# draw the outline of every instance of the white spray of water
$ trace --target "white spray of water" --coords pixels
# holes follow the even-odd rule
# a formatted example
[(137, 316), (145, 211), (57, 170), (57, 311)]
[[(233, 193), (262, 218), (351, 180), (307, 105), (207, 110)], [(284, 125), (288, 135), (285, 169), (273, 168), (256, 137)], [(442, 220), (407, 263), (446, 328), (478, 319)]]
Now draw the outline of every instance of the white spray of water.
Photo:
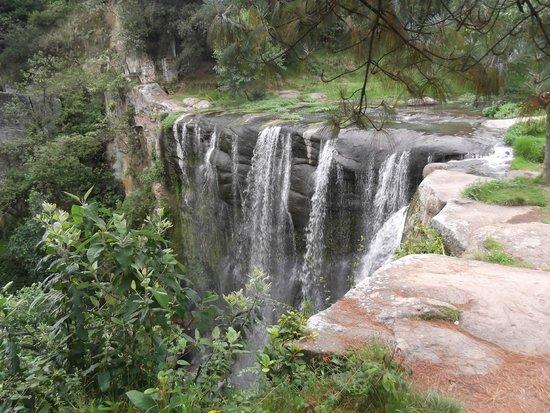
[(247, 231), (250, 243), (250, 269), (256, 268), (268, 274), (272, 273), (275, 257), (283, 259), (288, 252), (288, 248), (294, 237), (291, 217), (288, 208), (288, 199), (290, 188), (290, 173), (292, 161), (291, 139), (289, 135), (281, 134), (281, 127), (271, 126), (264, 129), (260, 134), (254, 150), (251, 168), (247, 177), (247, 187), (244, 217), (244, 224), (248, 226)]
[(374, 237), (367, 252), (362, 259), (361, 269), (355, 281), (358, 282), (372, 274), (377, 269), (391, 260), (394, 253), (400, 245), (406, 218), (408, 206), (405, 206), (390, 216), (390, 218), (383, 224)]
[(385, 160), (380, 169), (377, 189), (374, 201), (374, 209), (373, 216), (374, 220), (372, 223), (373, 233), (379, 229), (388, 217), (408, 202), (409, 183), (408, 174), (410, 156), (410, 152), (406, 151), (400, 154), (394, 153)]
[(315, 173), (315, 190), (311, 202), (311, 210), (308, 225), (306, 229), (306, 251), (304, 259), (301, 277), (302, 277), (302, 290), (303, 298), (311, 300), (317, 309), (323, 306), (323, 288), (320, 288), (323, 259), (324, 245), (324, 224), (327, 207), (327, 195), (331, 169), (335, 152), (336, 140), (330, 140), (325, 142), (320, 154), (318, 166)]

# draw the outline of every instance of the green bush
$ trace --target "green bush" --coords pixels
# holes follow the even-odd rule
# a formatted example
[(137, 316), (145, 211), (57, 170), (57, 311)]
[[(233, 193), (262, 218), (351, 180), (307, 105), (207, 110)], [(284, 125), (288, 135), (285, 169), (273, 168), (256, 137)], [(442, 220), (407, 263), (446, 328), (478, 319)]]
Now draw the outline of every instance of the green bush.
[(498, 119), (512, 118), (517, 117), (521, 115), (522, 106), (520, 104), (511, 102), (505, 102), (507, 103), (498, 104), (494, 105), (484, 108), (482, 112), (483, 116), (491, 118)]
[(544, 159), (545, 138), (535, 138), (537, 137), (523, 135), (516, 137), (513, 145), (514, 151), (514, 155), (518, 157), (522, 158), (529, 162), (536, 163), (542, 163)]
[(504, 137), (507, 144), (512, 145), (517, 137), (527, 135), (538, 137), (544, 137), (546, 130), (546, 125), (544, 120), (539, 120), (535, 121), (520, 122), (513, 125), (505, 132)]
[(439, 254), (446, 255), (446, 252), (442, 237), (436, 230), (428, 226), (423, 225), (419, 223), (416, 223), (410, 232), (407, 233), (404, 240), (395, 254), (399, 258), (413, 254)]

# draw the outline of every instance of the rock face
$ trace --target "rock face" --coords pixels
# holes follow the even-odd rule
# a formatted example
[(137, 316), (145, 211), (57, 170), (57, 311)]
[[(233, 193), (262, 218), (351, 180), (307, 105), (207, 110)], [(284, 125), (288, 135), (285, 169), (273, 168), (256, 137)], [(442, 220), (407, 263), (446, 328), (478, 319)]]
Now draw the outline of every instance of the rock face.
[[(372, 339), (378, 339), (397, 349), (406, 363), (412, 367), (414, 383), (422, 387), (430, 387), (463, 401), (467, 411), (485, 412), (518, 411), (548, 411), (550, 404), (548, 393), (550, 386), (550, 342), (547, 335), (550, 330), (550, 272), (501, 266), (482, 262), (435, 255), (416, 255), (403, 258), (384, 267), (352, 289), (337, 303), (310, 318), (307, 325), (319, 335), (300, 343), (303, 349), (312, 353), (343, 352), (368, 344)], [(447, 319), (459, 314), (460, 318), (457, 323)]]
[[(433, 170), (421, 183), (418, 188), (418, 193), (420, 205), (420, 221), (425, 225), (442, 210), (449, 200), (453, 199), (460, 198), (463, 191), (467, 186), (479, 181), (485, 181), (489, 179), (457, 171), (441, 170)], [(438, 164), (429, 164), (424, 168), (424, 172), (432, 165), (440, 165)]]
[[(230, 189), (233, 187), (234, 171), (238, 171), (238, 186), (245, 188), (246, 178), (258, 136), (262, 129), (270, 125), (276, 124), (281, 126), (283, 134), (290, 134), (292, 141), (292, 165), (289, 207), (295, 226), (302, 227), (307, 224), (311, 197), (314, 190), (315, 173), (321, 144), (332, 136), (333, 132), (314, 117), (290, 123), (278, 120), (272, 115), (232, 115), (214, 113), (191, 116), (185, 119), (186, 127), (189, 131), (185, 136), (194, 136), (196, 130), (200, 130), (205, 153), (211, 137), (216, 130), (217, 145), (211, 158), (217, 169), (221, 196), (227, 204), (234, 205), (239, 202), (233, 198), (235, 192)], [(351, 128), (340, 131), (336, 148), (335, 162), (342, 166), (345, 185), (349, 192), (346, 197), (352, 210), (359, 215), (363, 208), (360, 203), (358, 190), (362, 183), (362, 176), (371, 166), (377, 168), (391, 153), (410, 151), (409, 180), (408, 184), (411, 194), (422, 179), (422, 169), (429, 159), (438, 160), (460, 159), (469, 154), (486, 154), (493, 145), (492, 141), (479, 137), (450, 135), (443, 133), (426, 133), (412, 129), (394, 128), (390, 125), (384, 132), (374, 132)], [(167, 136), (164, 145), (167, 159), (173, 164), (177, 155), (173, 136)], [(238, 147), (237, 166), (232, 166), (232, 145), (235, 140)]]
[(540, 222), (545, 216), (539, 207), (511, 207), (487, 204), (467, 199), (455, 199), (448, 202), (444, 208), (431, 220), (430, 225), (436, 229), (442, 236), (447, 247), (452, 254), (458, 256), (471, 256), (482, 251), (484, 241), (490, 238), (500, 243), (507, 253), (531, 266), (542, 269), (550, 269), (550, 225)]

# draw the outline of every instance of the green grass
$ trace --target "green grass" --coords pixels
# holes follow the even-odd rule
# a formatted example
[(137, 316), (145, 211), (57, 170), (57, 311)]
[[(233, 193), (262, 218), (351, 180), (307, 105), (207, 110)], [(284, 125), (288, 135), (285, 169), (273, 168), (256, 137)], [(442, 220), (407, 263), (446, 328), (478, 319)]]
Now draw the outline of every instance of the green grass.
[(525, 170), (540, 171), (542, 168), (542, 162), (544, 157), (544, 153), (546, 126), (544, 120), (537, 120), (518, 123), (509, 128), (504, 135), (504, 139), (506, 143), (512, 146), (514, 150), (514, 158), (512, 162), (511, 168), (515, 170)]
[(521, 157), (515, 156), (513, 160), (512, 159), (511, 168), (513, 170), (527, 170), (531, 171), (540, 172), (542, 171), (542, 164), (540, 163), (532, 162), (525, 159)]
[(364, 349), (357, 350), (345, 356), (324, 356), (331, 359), (327, 364), (313, 360), (299, 376), (293, 375), (293, 379), (278, 377), (262, 386), (259, 393), (247, 397), (237, 393), (237, 397), (225, 406), (220, 406), (219, 411), (236, 412), (330, 412), (340, 413), (357, 412), (420, 412), (457, 413), (461, 411), (461, 406), (458, 402), (431, 392), (418, 392), (413, 390), (408, 380), (409, 370), (395, 361), (391, 351), (380, 345), (372, 345)]
[(400, 246), (395, 255), (399, 258), (413, 254), (438, 254), (445, 255), (446, 252), (442, 237), (436, 230), (430, 227), (417, 223), (413, 228), (411, 232), (407, 234), (405, 239)]
[(527, 265), (521, 261), (516, 259), (505, 251), (503, 246), (495, 240), (491, 238), (487, 238), (483, 244), (485, 251), (477, 254), (474, 258), (479, 260), (502, 265), (513, 266), (525, 267)]
[(177, 119), (182, 113), (181, 111), (175, 111), (177, 112), (172, 112), (167, 115), (161, 122), (161, 130), (164, 132), (168, 132), (172, 130), (174, 124)]
[[(213, 104), (211, 110), (222, 110), (230, 112), (249, 113), (272, 113), (282, 117), (288, 116), (292, 119), (308, 114), (328, 112), (337, 109), (343, 96), (349, 97), (352, 93), (362, 87), (364, 71), (362, 70), (344, 75), (330, 82), (322, 81), (351, 70), (356, 66), (355, 59), (351, 53), (335, 55), (324, 50), (316, 53), (306, 61), (290, 65), (281, 75), (280, 80), (274, 80), (272, 84), (266, 86), (266, 95), (255, 101), (248, 101), (244, 96), (236, 96), (226, 91), (220, 90), (217, 86), (216, 76), (211, 74), (187, 78), (182, 84), (180, 90), (173, 94), (174, 99), (179, 100), (189, 97), (195, 97), (208, 100)], [(370, 77), (367, 90), (369, 104), (377, 104), (384, 99), (390, 104), (403, 102), (410, 97), (405, 87), (401, 84), (378, 74)], [(446, 76), (450, 97), (461, 96), (472, 92), (471, 88), (462, 79), (452, 76)], [(284, 99), (276, 96), (273, 91), (291, 89), (299, 91), (301, 95), (296, 99)], [(315, 102), (307, 95), (311, 93), (324, 93), (327, 97), (327, 102)]]
[(468, 198), (487, 203), (510, 206), (531, 205), (544, 207), (550, 204), (549, 183), (539, 178), (527, 178), (519, 177), (514, 179), (498, 180), (486, 182), (476, 183), (469, 186), (464, 190), (463, 195)]
[(440, 320), (452, 322), (459, 322), (461, 315), (461, 311), (455, 308), (448, 307), (443, 305), (435, 305), (434, 308), (427, 312), (423, 313), (420, 317), (422, 320)]

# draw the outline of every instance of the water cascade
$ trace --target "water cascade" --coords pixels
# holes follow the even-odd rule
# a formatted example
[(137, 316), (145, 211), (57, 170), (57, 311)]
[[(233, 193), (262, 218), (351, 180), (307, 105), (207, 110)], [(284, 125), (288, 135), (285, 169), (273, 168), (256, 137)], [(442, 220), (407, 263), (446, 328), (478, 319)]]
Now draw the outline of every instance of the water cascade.
[(330, 140), (325, 142), (320, 154), (317, 168), (315, 172), (315, 190), (311, 202), (311, 208), (309, 220), (306, 230), (306, 250), (302, 270), (302, 290), (303, 298), (311, 300), (316, 308), (320, 308), (324, 306), (324, 291), (323, 283), (321, 279), (322, 273), (324, 245), (324, 224), (327, 207), (327, 195), (330, 179), (330, 173), (335, 152), (336, 140)]
[(390, 260), (400, 244), (408, 208), (406, 205), (390, 216), (390, 218), (383, 224), (374, 237), (367, 252), (362, 259), (361, 269), (355, 281), (358, 282), (372, 274), (375, 270), (379, 268)]
[(371, 228), (372, 234), (376, 233), (390, 215), (394, 213), (408, 202), (409, 190), (409, 184), (408, 177), (410, 153), (406, 151), (400, 154), (392, 153), (383, 163), (380, 168), (376, 193), (374, 197), (373, 208), (373, 222), (371, 222)]

